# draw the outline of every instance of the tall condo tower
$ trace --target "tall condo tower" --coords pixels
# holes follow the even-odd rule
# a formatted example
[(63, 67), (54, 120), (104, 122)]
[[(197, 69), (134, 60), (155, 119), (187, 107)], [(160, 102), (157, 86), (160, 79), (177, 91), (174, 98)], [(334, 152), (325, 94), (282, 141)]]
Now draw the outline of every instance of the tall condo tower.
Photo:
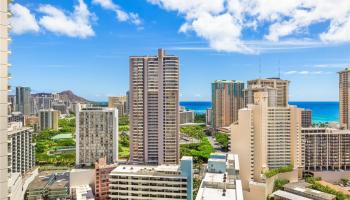
[(166, 55), (164, 49), (158, 49), (158, 56), (131, 56), (129, 61), (130, 63), (130, 119), (130, 128), (131, 132), (130, 139), (130, 159), (132, 163), (139, 164), (178, 164), (179, 156), (179, 57), (171, 55)]
[[(277, 98), (276, 106), (279, 107), (284, 107), (288, 106), (289, 94), (288, 89), (289, 91), (289, 81), (287, 80), (283, 80), (279, 78), (268, 78), (264, 79), (260, 79), (252, 80), (248, 81), (248, 89), (251, 88), (264, 87), (273, 88), (277, 90), (276, 94)], [(271, 92), (269, 95), (271, 96)]]
[(212, 83), (212, 104), (213, 102), (212, 109), (212, 125), (214, 129), (230, 126), (232, 123), (238, 120), (238, 110), (244, 107), (244, 83), (239, 81), (229, 80), (217, 80)]
[(16, 107), (17, 111), (18, 111), (25, 115), (30, 115), (31, 113), (31, 89), (28, 87), (16, 87)]
[(350, 127), (350, 120), (349, 116), (350, 110), (350, 96), (349, 98), (350, 90), (350, 82), (349, 84), (350, 76), (350, 69), (348, 68), (347, 68), (340, 72), (339, 73), (339, 112), (340, 126), (347, 129)]
[(111, 164), (117, 162), (118, 156), (118, 110), (114, 108), (102, 108), (98, 107), (86, 108), (82, 108), (78, 104), (76, 114), (76, 165), (81, 166), (92, 166), (97, 161), (101, 158), (106, 158), (107, 164)]
[(11, 15), (8, 11), (8, 4), (11, 2), (6, 0), (1, 0), (0, 3), (0, 65), (0, 150), (0, 200), (8, 200), (8, 180), (9, 176), (8, 171), (8, 138), (7, 134), (8, 106), (8, 65), (9, 67), (8, 59), (8, 55), (10, 52), (8, 49), (9, 36), (8, 32), (10, 27), (8, 17)]

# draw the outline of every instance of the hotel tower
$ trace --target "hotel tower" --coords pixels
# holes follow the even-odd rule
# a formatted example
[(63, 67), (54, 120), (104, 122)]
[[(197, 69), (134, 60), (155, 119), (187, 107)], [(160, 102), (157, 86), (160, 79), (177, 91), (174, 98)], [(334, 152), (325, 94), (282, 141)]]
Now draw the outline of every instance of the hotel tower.
[(1, 0), (0, 3), (0, 200), (8, 200), (8, 177), (9, 179), (8, 170), (8, 138), (7, 134), (8, 104), (8, 65), (8, 55), (10, 52), (8, 49), (9, 36), (8, 32), (10, 27), (8, 17), (11, 15), (8, 11), (8, 5), (10, 1), (5, 0)]
[(177, 164), (179, 159), (179, 57), (171, 55), (166, 55), (164, 49), (158, 49), (158, 56), (134, 56), (130, 57), (130, 99), (131, 103), (130, 118), (130, 159), (132, 163), (139, 164)]
[(217, 80), (212, 83), (212, 104), (213, 102), (212, 109), (213, 113), (212, 116), (212, 128), (216, 129), (224, 127), (228, 127), (234, 122), (238, 120), (238, 110), (244, 107), (244, 83), (239, 81), (229, 80)]
[(340, 72), (339, 73), (339, 118), (340, 126), (344, 128), (348, 129), (350, 125), (350, 120), (349, 116), (350, 110), (350, 100), (349, 95), (350, 91), (350, 86), (349, 82), (350, 78), (350, 69), (346, 68), (346, 69)]

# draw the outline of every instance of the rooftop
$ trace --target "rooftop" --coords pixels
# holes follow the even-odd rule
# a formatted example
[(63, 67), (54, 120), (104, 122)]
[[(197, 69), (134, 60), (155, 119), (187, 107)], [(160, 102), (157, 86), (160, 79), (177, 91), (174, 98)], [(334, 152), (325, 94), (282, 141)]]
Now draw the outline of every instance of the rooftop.
[(179, 172), (179, 165), (161, 165), (157, 166), (143, 165), (120, 165), (114, 169), (111, 173), (118, 174), (127, 174), (146, 175), (155, 175), (160, 174), (163, 172)]
[(75, 190), (75, 195), (76, 193), (75, 198), (77, 200), (94, 200), (94, 196), (92, 192), (92, 188), (88, 185), (79, 185), (81, 186), (77, 186), (72, 189)]
[(320, 199), (327, 199), (331, 200), (335, 198), (335, 196), (334, 195), (322, 192), (308, 188), (311, 185), (303, 181), (299, 181), (301, 182), (289, 183), (285, 185), (284, 184), (284, 189), (287, 190), (292, 191), (301, 192), (311, 196), (317, 197)]
[(236, 198), (236, 190), (234, 189), (227, 189), (226, 188), (225, 193), (223, 189), (207, 188), (203, 189), (202, 189), (198, 192), (197, 197), (196, 199), (203, 200), (212, 200), (216, 199), (225, 200), (239, 200), (239, 198)]
[(62, 172), (52, 171), (46, 171), (39, 173), (39, 174), (30, 185), (29, 184), (28, 190), (43, 190), (46, 188), (48, 188), (52, 190), (67, 188), (69, 184), (69, 172), (61, 171)]
[(272, 194), (272, 196), (276, 196), (281, 197), (286, 199), (295, 200), (312, 200), (309, 198), (303, 197), (292, 193), (280, 190), (277, 191)]

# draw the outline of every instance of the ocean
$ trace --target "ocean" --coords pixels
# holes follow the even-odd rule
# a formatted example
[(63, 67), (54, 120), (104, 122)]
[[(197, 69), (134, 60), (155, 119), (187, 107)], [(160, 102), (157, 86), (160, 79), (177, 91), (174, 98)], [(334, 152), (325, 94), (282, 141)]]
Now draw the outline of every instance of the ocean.
[[(334, 122), (338, 122), (339, 120), (339, 106), (338, 102), (289, 102), (290, 105), (295, 105), (298, 107), (306, 109), (310, 109), (313, 111), (312, 114), (313, 122), (315, 123)], [(207, 108), (211, 108), (211, 102), (205, 101), (198, 102), (190, 101), (183, 101), (179, 104), (189, 110), (192, 110), (199, 114), (205, 114)]]

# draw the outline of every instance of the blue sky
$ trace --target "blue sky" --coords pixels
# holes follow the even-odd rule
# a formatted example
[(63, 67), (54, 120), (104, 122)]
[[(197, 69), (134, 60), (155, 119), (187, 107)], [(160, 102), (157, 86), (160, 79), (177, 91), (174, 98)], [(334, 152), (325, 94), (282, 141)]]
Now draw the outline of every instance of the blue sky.
[[(166, 48), (168, 53), (178, 55), (181, 61), (180, 74), (181, 100), (210, 100), (210, 83), (217, 79), (249, 80), (260, 77), (277, 77), (280, 71), (281, 78), (291, 80), (290, 99), (294, 101), (338, 101), (338, 71), (350, 64), (350, 25), (346, 25), (350, 18), (350, 4), (345, 0), (337, 0), (339, 4), (344, 2), (343, 10), (332, 13), (332, 5), (324, 5), (321, 0), (315, 0), (320, 4), (310, 5), (291, 5), (276, 5), (275, 10), (257, 6), (246, 5), (243, 0), (215, 0), (209, 1), (189, 0), (185, 4), (183, 0), (112, 0), (67, 0), (63, 1), (45, 0), (35, 0), (31, 1), (17, 0), (11, 8), (14, 13), (10, 61), (13, 66), (10, 70), (12, 74), (11, 85), (30, 86), (34, 92), (72, 90), (77, 94), (92, 100), (106, 100), (108, 95), (124, 95), (128, 88), (128, 56), (133, 55), (153, 55), (159, 47)], [(318, 15), (317, 9), (330, 9), (328, 16)], [(79, 5), (81, 10), (74, 13), (74, 8)], [(235, 3), (233, 9), (229, 8), (231, 2)], [(259, 62), (261, 66), (261, 75), (259, 71)], [(56, 11), (62, 11), (55, 15)]]

